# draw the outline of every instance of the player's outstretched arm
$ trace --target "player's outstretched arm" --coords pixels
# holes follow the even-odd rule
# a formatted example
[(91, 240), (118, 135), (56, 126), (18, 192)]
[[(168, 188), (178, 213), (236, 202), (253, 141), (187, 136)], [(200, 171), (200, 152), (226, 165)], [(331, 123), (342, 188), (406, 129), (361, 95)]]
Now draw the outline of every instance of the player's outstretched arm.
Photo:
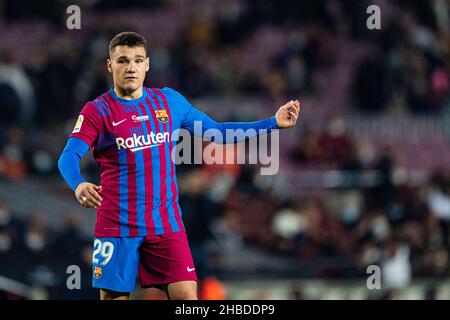
[(58, 167), (64, 179), (70, 187), (75, 193), (76, 198), (80, 204), (88, 208), (96, 208), (99, 206), (102, 199), (99, 194), (101, 187), (85, 181), (85, 180), (80, 173), (80, 159), (86, 154), (89, 149), (88, 144), (79, 138), (70, 137), (58, 161)]
[[(228, 143), (235, 143), (249, 139), (261, 133), (267, 133), (274, 129), (283, 129), (291, 127), (296, 124), (300, 111), (300, 102), (297, 100), (292, 100), (280, 107), (276, 114), (272, 117), (256, 121), (248, 122), (217, 122), (201, 111), (192, 106), (182, 126), (195, 135), (203, 134), (207, 131), (216, 130), (217, 134), (208, 135), (206, 138), (219, 144)], [(196, 125), (200, 129), (195, 129)]]

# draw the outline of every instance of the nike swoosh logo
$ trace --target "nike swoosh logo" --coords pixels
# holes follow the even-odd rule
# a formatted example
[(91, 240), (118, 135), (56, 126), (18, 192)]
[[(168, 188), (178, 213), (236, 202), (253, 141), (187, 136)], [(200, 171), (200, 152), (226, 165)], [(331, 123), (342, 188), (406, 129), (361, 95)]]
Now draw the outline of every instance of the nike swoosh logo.
[(187, 267), (187, 271), (190, 272), (194, 271), (195, 269), (196, 268), (191, 268)]
[(114, 120), (112, 124), (114, 126), (116, 126), (122, 123), (128, 119), (124, 119), (118, 122), (114, 122)]

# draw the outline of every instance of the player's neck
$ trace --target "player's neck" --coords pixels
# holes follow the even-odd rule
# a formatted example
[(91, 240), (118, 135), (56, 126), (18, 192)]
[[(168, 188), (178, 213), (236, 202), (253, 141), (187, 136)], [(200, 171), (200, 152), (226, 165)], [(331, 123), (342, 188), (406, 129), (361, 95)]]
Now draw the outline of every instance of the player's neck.
[(114, 86), (113, 90), (115, 91), (114, 92), (118, 98), (126, 100), (133, 100), (141, 98), (143, 94), (143, 88), (141, 87), (138, 89), (132, 92), (124, 90), (116, 86)]

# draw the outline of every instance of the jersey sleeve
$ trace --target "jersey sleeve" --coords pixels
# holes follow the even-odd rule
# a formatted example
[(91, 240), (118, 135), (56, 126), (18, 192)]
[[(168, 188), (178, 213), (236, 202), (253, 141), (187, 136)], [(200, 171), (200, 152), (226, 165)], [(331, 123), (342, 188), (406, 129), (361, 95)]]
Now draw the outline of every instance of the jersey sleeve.
[(102, 124), (101, 117), (95, 105), (89, 102), (84, 106), (78, 117), (77, 121), (73, 130), (69, 137), (75, 137), (80, 139), (85, 142), (92, 148), (100, 133)]
[[(174, 99), (177, 108), (181, 113), (181, 127), (188, 130), (191, 134), (198, 135), (203, 135), (208, 129), (212, 133), (206, 136), (207, 139), (219, 143), (234, 143), (249, 139), (262, 133), (267, 133), (278, 128), (275, 116), (256, 121), (246, 122), (217, 122), (206, 114), (193, 106), (186, 98), (176, 91), (172, 89), (169, 89)], [(202, 130), (196, 130), (197, 125)]]
[(194, 108), (188, 100), (181, 94), (177, 91), (173, 89), (166, 87), (163, 90), (168, 93), (171, 103), (175, 105), (177, 114), (180, 116), (181, 120), (181, 128), (183, 128), (190, 130), (189, 115), (190, 111)]
[(79, 139), (75, 137), (70, 137), (58, 161), (58, 167), (62, 176), (73, 191), (75, 191), (77, 186), (81, 183), (87, 181), (81, 176), (80, 169), (80, 161), (83, 156), (89, 151), (89, 147), (84, 141)]

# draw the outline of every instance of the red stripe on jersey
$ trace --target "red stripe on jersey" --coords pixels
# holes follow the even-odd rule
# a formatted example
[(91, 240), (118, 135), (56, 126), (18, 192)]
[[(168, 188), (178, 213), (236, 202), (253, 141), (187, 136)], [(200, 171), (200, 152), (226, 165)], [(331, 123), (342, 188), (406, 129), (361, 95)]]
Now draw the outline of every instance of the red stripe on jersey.
[(136, 159), (134, 153), (130, 152), (127, 152), (128, 177), (128, 216), (129, 236), (132, 237), (138, 236), (137, 221), (137, 198), (136, 175)]
[[(184, 230), (184, 225), (182, 222), (181, 216), (178, 204), (178, 194), (177, 189), (175, 183), (175, 167), (171, 157), (173, 153), (173, 144), (172, 140), (169, 144), (170, 169), (171, 179), (170, 187), (172, 192), (173, 198), (173, 205), (176, 219), (180, 230)], [(169, 119), (169, 132), (173, 133), (172, 126), (172, 118), (170, 110), (167, 101), (166, 97), (163, 95), (159, 89), (152, 89), (152, 91), (161, 97)], [(155, 96), (155, 100), (158, 108), (161, 109), (158, 99), (157, 100)], [(153, 96), (148, 89), (150, 95)]]

